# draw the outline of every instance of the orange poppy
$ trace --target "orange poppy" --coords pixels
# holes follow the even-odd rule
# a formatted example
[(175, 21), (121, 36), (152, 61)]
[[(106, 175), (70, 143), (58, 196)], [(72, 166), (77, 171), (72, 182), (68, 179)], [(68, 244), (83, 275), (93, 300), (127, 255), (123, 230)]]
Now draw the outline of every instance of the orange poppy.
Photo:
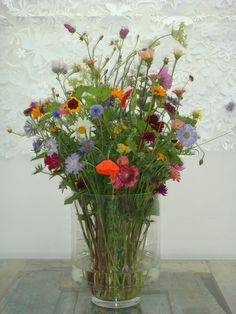
[(98, 164), (97, 163), (96, 169), (97, 173), (104, 175), (113, 175), (117, 174), (120, 170), (120, 168), (116, 163), (111, 160), (103, 160), (103, 161)]

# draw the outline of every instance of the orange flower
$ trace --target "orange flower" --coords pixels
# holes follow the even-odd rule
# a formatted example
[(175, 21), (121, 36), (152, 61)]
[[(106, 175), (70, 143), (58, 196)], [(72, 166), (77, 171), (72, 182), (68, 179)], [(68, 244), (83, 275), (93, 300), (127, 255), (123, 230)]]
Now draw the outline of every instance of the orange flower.
[(103, 161), (98, 164), (97, 163), (96, 169), (97, 173), (104, 175), (115, 175), (120, 171), (120, 167), (114, 162), (111, 160), (103, 160)]
[(150, 87), (150, 91), (156, 96), (165, 97), (166, 95), (166, 91), (162, 86), (158, 85), (153, 85), (155, 86)]
[(123, 90), (122, 89), (120, 90), (116, 88), (114, 88), (111, 93), (113, 97), (114, 95), (115, 98), (119, 98), (121, 100), (123, 96)]
[(149, 48), (150, 49), (143, 49), (138, 51), (138, 56), (139, 54), (140, 58), (146, 61), (148, 60), (152, 60), (154, 55), (154, 50)]
[(183, 89), (175, 89), (177, 90), (172, 90), (172, 92), (178, 96), (179, 95), (181, 95), (187, 91)]
[(32, 108), (31, 114), (34, 119), (37, 118), (41, 117), (43, 114), (41, 110), (40, 106), (34, 106), (36, 107)]
[(162, 153), (157, 153), (156, 155), (159, 160), (165, 161), (167, 159), (166, 155), (165, 155)]

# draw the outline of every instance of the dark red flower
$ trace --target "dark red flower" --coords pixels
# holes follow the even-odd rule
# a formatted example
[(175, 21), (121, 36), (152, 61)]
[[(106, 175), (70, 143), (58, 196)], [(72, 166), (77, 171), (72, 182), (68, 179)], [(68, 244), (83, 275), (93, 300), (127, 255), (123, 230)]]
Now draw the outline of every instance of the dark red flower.
[(46, 155), (44, 159), (44, 162), (47, 167), (48, 165), (49, 170), (57, 170), (55, 169), (59, 168), (60, 164), (59, 157), (57, 153), (53, 153), (53, 155), (51, 156)]
[(162, 132), (165, 126), (165, 123), (163, 121), (159, 121), (161, 122), (158, 122), (154, 125), (152, 125), (153, 128), (160, 133)]
[(157, 193), (162, 195), (165, 196), (167, 195), (168, 191), (168, 190), (165, 184), (161, 183), (158, 188), (154, 189), (153, 192), (153, 193)]
[(84, 181), (81, 177), (76, 183), (76, 187), (79, 189), (85, 188), (86, 186)]
[(154, 125), (156, 125), (157, 124), (159, 120), (159, 116), (154, 114), (153, 114), (149, 116), (148, 116), (146, 120), (151, 126)]
[(148, 143), (153, 142), (154, 142), (157, 137), (155, 133), (151, 131), (147, 131), (147, 130), (143, 132), (141, 136), (142, 140), (143, 140)]
[(164, 106), (165, 108), (169, 113), (176, 114), (176, 107), (174, 106), (170, 103), (165, 103)]

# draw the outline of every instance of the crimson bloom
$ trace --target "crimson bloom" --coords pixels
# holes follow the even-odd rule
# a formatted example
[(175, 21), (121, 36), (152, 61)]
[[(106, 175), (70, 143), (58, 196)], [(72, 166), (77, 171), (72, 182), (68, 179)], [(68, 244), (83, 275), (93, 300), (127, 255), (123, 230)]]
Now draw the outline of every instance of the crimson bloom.
[(146, 131), (143, 132), (141, 136), (141, 139), (145, 141), (146, 142), (151, 143), (149, 142), (153, 142), (155, 141), (157, 137), (155, 133), (151, 131), (146, 130)]
[(128, 90), (124, 93), (122, 98), (121, 101), (122, 108), (125, 108), (127, 99), (131, 94), (133, 90), (134, 89), (130, 89)]
[(138, 173), (138, 169), (137, 166), (132, 166), (130, 167), (127, 165), (121, 167), (119, 172), (116, 174), (111, 176), (110, 178), (113, 185), (115, 189), (118, 189), (123, 186), (128, 187), (133, 187), (135, 184), (137, 180)]
[(44, 161), (45, 165), (48, 166), (49, 170), (54, 170), (58, 169), (60, 165), (59, 156), (57, 153), (53, 153), (51, 156), (47, 155), (45, 156)]

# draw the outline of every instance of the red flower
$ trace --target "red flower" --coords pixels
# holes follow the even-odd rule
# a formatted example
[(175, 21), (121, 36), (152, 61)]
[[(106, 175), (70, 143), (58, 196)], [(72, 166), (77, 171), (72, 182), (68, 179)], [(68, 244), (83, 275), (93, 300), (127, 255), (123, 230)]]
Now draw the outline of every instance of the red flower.
[(114, 175), (118, 173), (120, 169), (120, 168), (116, 163), (111, 160), (103, 160), (103, 161), (96, 165), (96, 169), (97, 173), (104, 175)]
[(115, 189), (118, 189), (123, 186), (128, 187), (133, 187), (135, 184), (137, 180), (138, 173), (138, 169), (137, 166), (132, 166), (130, 167), (127, 165), (121, 167), (119, 173), (116, 174), (111, 176), (110, 178), (113, 185)]
[(162, 132), (165, 126), (165, 123), (162, 121), (157, 122), (154, 126), (154, 124), (150, 126), (152, 126), (152, 128), (153, 128), (160, 133)]
[(157, 137), (155, 133), (151, 131), (145, 130), (147, 131), (144, 131), (141, 135), (141, 139), (148, 143), (154, 142), (155, 141)]
[(130, 89), (128, 90), (124, 93), (122, 98), (121, 101), (122, 108), (125, 108), (127, 99), (130, 95), (132, 93), (133, 89)]
[(177, 90), (172, 90), (172, 92), (178, 96), (179, 95), (181, 95), (187, 91), (183, 89), (175, 89)]
[(59, 157), (57, 153), (53, 153), (53, 155), (51, 156), (46, 155), (44, 159), (44, 162), (47, 167), (48, 165), (49, 170), (57, 170), (55, 169), (59, 168), (60, 164)]

